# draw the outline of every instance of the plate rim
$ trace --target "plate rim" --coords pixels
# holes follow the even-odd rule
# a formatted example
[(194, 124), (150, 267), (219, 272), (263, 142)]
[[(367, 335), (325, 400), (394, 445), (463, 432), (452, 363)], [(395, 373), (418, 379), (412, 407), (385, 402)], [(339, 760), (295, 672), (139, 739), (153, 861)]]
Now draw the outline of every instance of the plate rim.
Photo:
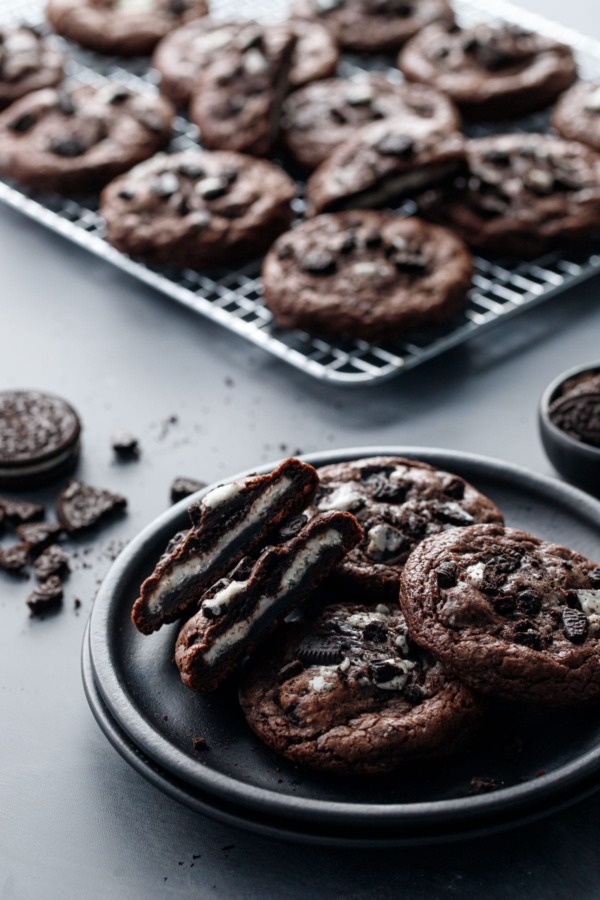
[[(177, 530), (176, 521), (186, 513), (192, 499), (199, 499), (216, 485), (273, 470), (275, 462), (260, 465), (214, 483), (168, 509), (142, 530), (117, 557), (99, 589), (89, 621), (91, 663), (99, 693), (115, 721), (138, 748), (154, 762), (192, 787), (248, 808), (263, 807), (274, 815), (295, 820), (318, 820), (321, 824), (347, 826), (349, 818), (363, 827), (408, 826), (426, 827), (446, 818), (459, 822), (485, 817), (492, 809), (494, 816), (503, 815), (575, 786), (600, 770), (600, 745), (570, 762), (533, 780), (480, 796), (397, 804), (356, 803), (296, 797), (246, 783), (232, 776), (215, 771), (201, 761), (194, 760), (172, 744), (142, 715), (119, 681), (114, 666), (115, 649), (110, 647), (110, 621), (119, 585), (147, 543), (163, 530)], [(373, 456), (402, 456), (419, 459), (444, 469), (463, 464), (487, 477), (511, 478), (550, 499), (554, 498), (573, 509), (593, 526), (600, 529), (600, 502), (568, 484), (508, 462), (458, 450), (395, 445), (341, 449), (301, 455), (301, 460), (320, 466)]]

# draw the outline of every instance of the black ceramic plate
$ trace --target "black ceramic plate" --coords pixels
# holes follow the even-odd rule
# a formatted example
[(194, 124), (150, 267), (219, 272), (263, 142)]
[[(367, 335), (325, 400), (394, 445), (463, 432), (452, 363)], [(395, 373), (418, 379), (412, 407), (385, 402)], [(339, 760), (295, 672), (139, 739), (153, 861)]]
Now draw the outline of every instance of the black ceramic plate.
[[(187, 500), (162, 515), (129, 545), (114, 564), (97, 597), (89, 626), (88, 695), (102, 703), (103, 727), (122, 754), (156, 784), (194, 808), (222, 817), (229, 816), (255, 830), (269, 829), (289, 837), (350, 843), (402, 843), (461, 836), (502, 827), (554, 809), (590, 790), (600, 775), (600, 723), (590, 713), (518, 712), (498, 708), (490, 718), (490, 728), (469, 756), (420, 768), (413, 765), (386, 779), (360, 781), (322, 776), (293, 767), (264, 747), (246, 726), (232, 686), (209, 697), (195, 695), (182, 686), (172, 657), (177, 624), (145, 638), (130, 623), (130, 610), (140, 582), (150, 571), (172, 534), (186, 525)], [(502, 507), (508, 522), (598, 559), (600, 555), (600, 504), (573, 488), (506, 464), (471, 455), (416, 448), (386, 447), (318, 454), (305, 458), (317, 466), (359, 457), (384, 454), (410, 456), (462, 475)], [(505, 784), (501, 789), (480, 796), (464, 796), (472, 776), (491, 777)], [(193, 738), (205, 737), (209, 750), (194, 752)]]

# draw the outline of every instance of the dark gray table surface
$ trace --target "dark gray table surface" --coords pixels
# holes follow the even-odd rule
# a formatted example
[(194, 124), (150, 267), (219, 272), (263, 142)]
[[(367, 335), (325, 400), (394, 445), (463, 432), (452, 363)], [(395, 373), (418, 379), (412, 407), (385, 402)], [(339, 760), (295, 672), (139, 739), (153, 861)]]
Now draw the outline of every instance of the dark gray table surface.
[[(167, 506), (170, 480), (180, 473), (211, 481), (287, 453), (374, 444), (406, 444), (452, 448), (490, 455), (550, 473), (536, 432), (536, 404), (546, 383), (563, 369), (600, 356), (599, 282), (592, 281), (422, 368), (374, 390), (337, 390), (310, 380), (226, 332), (184, 310), (11, 211), (0, 209), (0, 264), (3, 275), (0, 328), (0, 386), (46, 388), (69, 398), (81, 413), (85, 427), (82, 478), (122, 491), (130, 500), (129, 516), (102, 531), (77, 558), (61, 613), (42, 622), (29, 619), (24, 602), (31, 585), (0, 577), (0, 900), (187, 897), (393, 897), (584, 898), (600, 896), (600, 795), (528, 828), (471, 843), (426, 849), (363, 852), (313, 848), (265, 840), (191, 813), (148, 784), (123, 761), (104, 738), (87, 707), (80, 679), (80, 645), (98, 581), (107, 569), (118, 542), (127, 540)], [(527, 6), (599, 35), (600, 17), (588, 0), (529, 0)], [(139, 464), (115, 465), (110, 449), (111, 431), (123, 425), (140, 437), (144, 451)]]

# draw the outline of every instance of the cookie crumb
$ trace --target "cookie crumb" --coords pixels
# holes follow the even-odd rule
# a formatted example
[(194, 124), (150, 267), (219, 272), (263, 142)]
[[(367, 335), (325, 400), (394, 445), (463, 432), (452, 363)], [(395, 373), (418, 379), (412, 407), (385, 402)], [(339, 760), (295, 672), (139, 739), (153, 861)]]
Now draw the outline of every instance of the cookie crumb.
[(123, 430), (119, 430), (113, 433), (111, 444), (113, 450), (118, 459), (124, 461), (133, 461), (138, 460), (141, 454), (140, 445), (138, 439), (131, 433)]
[(195, 737), (193, 740), (193, 746), (195, 751), (205, 751), (209, 750), (208, 744), (205, 738), (201, 737)]

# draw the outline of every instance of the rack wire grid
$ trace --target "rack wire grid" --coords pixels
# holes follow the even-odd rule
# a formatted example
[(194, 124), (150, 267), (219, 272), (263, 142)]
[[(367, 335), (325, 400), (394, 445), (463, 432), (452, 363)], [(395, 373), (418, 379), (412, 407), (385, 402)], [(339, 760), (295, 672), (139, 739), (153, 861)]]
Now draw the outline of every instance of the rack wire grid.
[[(0, 200), (197, 312), (213, 320), (293, 366), (318, 379), (344, 386), (374, 385), (422, 363), (586, 279), (600, 269), (600, 237), (582, 251), (566, 254), (555, 251), (532, 261), (476, 258), (473, 284), (465, 309), (445, 325), (409, 334), (405, 339), (385, 344), (319, 338), (300, 331), (286, 331), (277, 327), (262, 299), (259, 260), (235, 269), (202, 272), (144, 265), (115, 250), (107, 243), (97, 196), (77, 199), (37, 194), (6, 180), (0, 180)], [(500, 0), (455, 0), (457, 15), (460, 23), (507, 21), (566, 42), (574, 48), (582, 78), (600, 78), (600, 42)], [(155, 73), (148, 68), (148, 60), (127, 61), (101, 56), (69, 45), (68, 79), (95, 84), (109, 79), (142, 91), (157, 91)], [(44, 21), (44, 4), (38, 0), (0, 0), (0, 24), (23, 22), (38, 25)], [(499, 131), (548, 131), (548, 114), (538, 114), (501, 128), (489, 125), (466, 128), (470, 137)], [(340, 67), (340, 75), (351, 76), (370, 67), (399, 74), (387, 60), (346, 56)], [(199, 143), (198, 129), (180, 116), (175, 121), (171, 151), (181, 150)], [(251, 15), (271, 21), (287, 17), (288, 0), (254, 0)], [(242, 0), (212, 0), (211, 15), (221, 18), (243, 14)], [(400, 214), (414, 211), (408, 203), (397, 209)], [(295, 200), (295, 211), (301, 215), (304, 203)], [(54, 36), (58, 45), (67, 43)]]

